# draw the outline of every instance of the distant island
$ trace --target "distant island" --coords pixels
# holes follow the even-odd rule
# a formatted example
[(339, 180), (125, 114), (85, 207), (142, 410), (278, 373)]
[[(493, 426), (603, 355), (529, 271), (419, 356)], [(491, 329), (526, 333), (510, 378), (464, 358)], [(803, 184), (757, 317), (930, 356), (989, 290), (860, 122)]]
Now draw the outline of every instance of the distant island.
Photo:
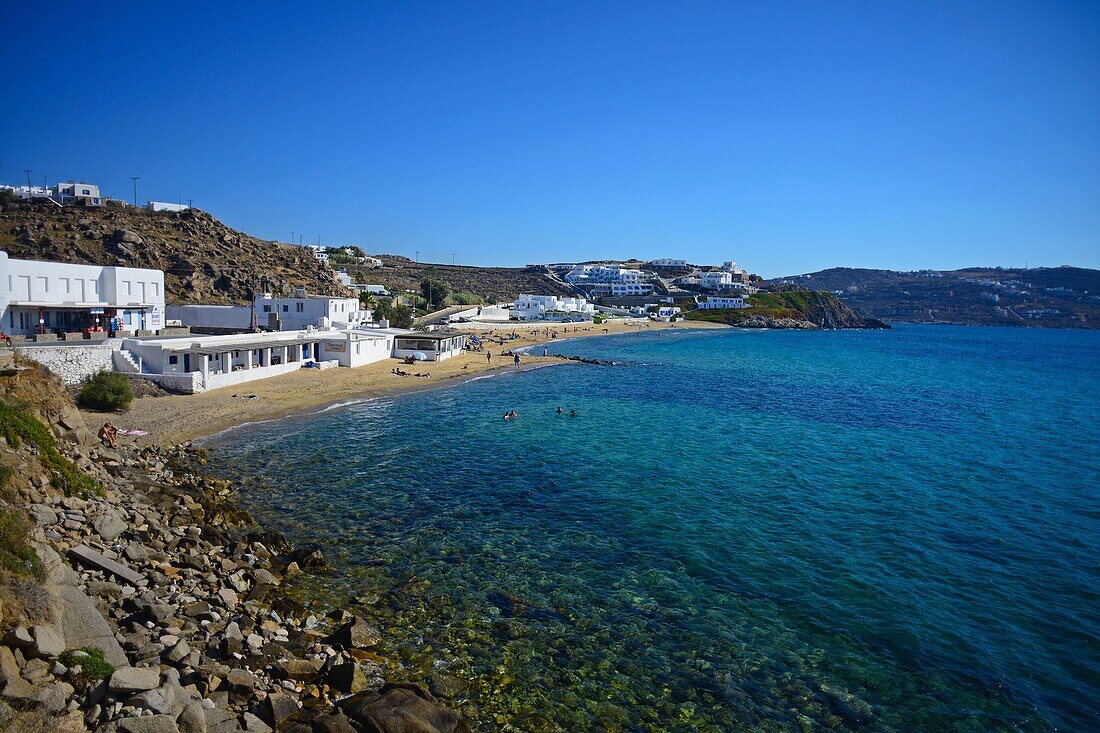
[(947, 271), (925, 270), (906, 272), (857, 268), (836, 268), (766, 281), (767, 286), (794, 285), (811, 290), (831, 292), (852, 308), (874, 318), (897, 322), (1078, 328), (1100, 328), (1100, 270), (1063, 266), (1051, 268), (1022, 268), (978, 267)]

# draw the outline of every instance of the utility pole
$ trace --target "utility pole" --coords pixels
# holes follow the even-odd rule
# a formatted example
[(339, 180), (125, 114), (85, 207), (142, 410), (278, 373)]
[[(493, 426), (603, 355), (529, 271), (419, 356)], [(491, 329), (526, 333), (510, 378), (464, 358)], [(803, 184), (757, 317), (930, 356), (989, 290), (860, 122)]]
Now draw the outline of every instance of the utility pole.
[(30, 190), (32, 187), (31, 179), (31, 175), (32, 169), (23, 169), (27, 176), (28, 188), (28, 197), (30, 194)]
[(291, 235), (290, 241), (293, 245), (294, 244), (296, 243), (296, 232), (292, 230)]
[(131, 179), (133, 183), (134, 201), (134, 207), (136, 208), (138, 207), (137, 188), (137, 181), (140, 180), (140, 177), (132, 176)]
[(188, 208), (193, 208), (193, 199), (191, 198), (188, 199), (189, 204)]

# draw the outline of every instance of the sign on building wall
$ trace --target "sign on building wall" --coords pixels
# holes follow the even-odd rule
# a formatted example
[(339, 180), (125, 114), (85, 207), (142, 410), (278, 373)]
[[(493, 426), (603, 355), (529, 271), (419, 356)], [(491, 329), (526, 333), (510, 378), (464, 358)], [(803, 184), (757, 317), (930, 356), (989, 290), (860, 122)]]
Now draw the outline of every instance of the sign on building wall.
[(149, 313), (147, 319), (147, 329), (152, 330), (161, 330), (164, 326), (164, 312), (158, 308), (154, 308)]
[(344, 353), (347, 349), (347, 342), (343, 340), (338, 341), (323, 341), (325, 351), (331, 353)]

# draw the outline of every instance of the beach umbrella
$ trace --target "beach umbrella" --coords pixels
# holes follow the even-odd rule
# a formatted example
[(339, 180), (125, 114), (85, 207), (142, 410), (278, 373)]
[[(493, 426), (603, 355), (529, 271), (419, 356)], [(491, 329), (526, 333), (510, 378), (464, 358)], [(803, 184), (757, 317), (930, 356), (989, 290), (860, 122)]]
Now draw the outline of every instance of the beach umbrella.
[(413, 358), (418, 361), (426, 361), (428, 358), (426, 354), (422, 352), (418, 351), (413, 353)]

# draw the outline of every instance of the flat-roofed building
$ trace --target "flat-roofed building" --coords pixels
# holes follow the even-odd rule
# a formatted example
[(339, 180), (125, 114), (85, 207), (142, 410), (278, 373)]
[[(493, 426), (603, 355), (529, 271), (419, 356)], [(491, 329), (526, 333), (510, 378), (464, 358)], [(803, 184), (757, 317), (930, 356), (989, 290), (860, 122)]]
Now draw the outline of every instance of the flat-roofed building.
[(134, 333), (140, 331), (157, 332), (165, 326), (164, 271), (150, 269), (13, 259), (0, 250), (0, 328), (7, 336), (63, 333), (108, 334), (112, 332)]

